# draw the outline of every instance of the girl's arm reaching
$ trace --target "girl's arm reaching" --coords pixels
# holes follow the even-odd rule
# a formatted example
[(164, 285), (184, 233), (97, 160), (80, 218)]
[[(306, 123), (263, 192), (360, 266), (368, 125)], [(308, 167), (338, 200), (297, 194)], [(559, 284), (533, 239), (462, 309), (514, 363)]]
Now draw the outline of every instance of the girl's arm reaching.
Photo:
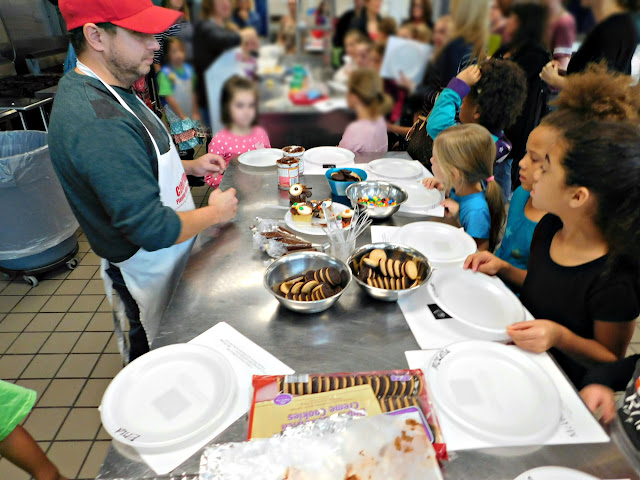
[(555, 347), (579, 361), (613, 362), (624, 356), (635, 327), (635, 322), (608, 322), (594, 321), (594, 340), (587, 339), (576, 334), (567, 328), (555, 322), (548, 320), (535, 320), (526, 322), (520, 322), (507, 327), (507, 332), (516, 345), (526, 350), (538, 353), (543, 352)]
[(465, 262), (464, 268), (494, 276), (496, 275), (507, 283), (516, 287), (522, 287), (527, 274), (527, 270), (523, 270), (516, 267), (501, 259), (488, 251), (484, 251), (468, 256)]

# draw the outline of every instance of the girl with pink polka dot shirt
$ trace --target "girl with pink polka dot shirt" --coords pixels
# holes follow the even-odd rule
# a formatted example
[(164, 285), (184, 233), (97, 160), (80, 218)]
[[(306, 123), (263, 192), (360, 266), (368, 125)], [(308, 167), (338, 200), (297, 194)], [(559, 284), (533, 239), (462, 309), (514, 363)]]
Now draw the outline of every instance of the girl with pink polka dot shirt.
[[(222, 121), (226, 127), (217, 133), (210, 142), (208, 152), (222, 156), (228, 165), (232, 157), (253, 150), (271, 147), (267, 132), (261, 127), (257, 125), (257, 110), (258, 94), (255, 84), (249, 79), (238, 76), (233, 76), (224, 85), (221, 98), (222, 104)], [(209, 186), (217, 188), (222, 180), (222, 175), (207, 175), (204, 179)]]

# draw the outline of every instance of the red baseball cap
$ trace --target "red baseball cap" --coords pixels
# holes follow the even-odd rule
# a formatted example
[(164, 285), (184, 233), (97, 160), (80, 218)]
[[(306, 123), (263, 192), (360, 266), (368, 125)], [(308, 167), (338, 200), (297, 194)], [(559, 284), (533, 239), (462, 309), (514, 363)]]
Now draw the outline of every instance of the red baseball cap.
[(115, 25), (134, 31), (149, 34), (157, 34), (165, 31), (182, 16), (182, 12), (156, 6), (149, 0), (60, 0), (58, 5), (69, 30), (81, 27), (88, 23), (104, 23), (109, 22)]

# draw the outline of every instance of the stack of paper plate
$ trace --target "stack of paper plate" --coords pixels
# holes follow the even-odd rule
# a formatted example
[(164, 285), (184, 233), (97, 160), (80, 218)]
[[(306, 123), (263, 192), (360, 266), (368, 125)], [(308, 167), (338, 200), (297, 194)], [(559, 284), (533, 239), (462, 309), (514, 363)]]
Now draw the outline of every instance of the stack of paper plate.
[(400, 210), (409, 213), (424, 213), (439, 206), (444, 199), (444, 192), (437, 189), (428, 189), (422, 185), (421, 181), (413, 181), (402, 180), (392, 182), (404, 189), (408, 195), (408, 199), (402, 205)]
[(547, 373), (521, 350), (516, 347), (492, 342), (469, 341), (452, 344), (439, 351), (433, 358), (427, 370), (427, 377), (434, 401), (440, 413), (476, 437), (500, 445), (543, 445), (559, 428), (561, 416), (561, 401), (555, 385)]
[(473, 238), (461, 229), (443, 223), (433, 222), (416, 222), (406, 225), (396, 232), (393, 238), (393, 242), (403, 244), (416, 249), (426, 256), (434, 268), (453, 267), (461, 267), (468, 256), (476, 252), (477, 246)]
[(145, 453), (159, 453), (185, 447), (203, 439), (224, 421), (235, 400), (237, 387), (233, 368), (226, 358), (217, 351), (204, 346), (189, 344), (177, 344), (154, 350), (137, 359), (126, 367), (115, 377), (104, 394), (100, 408), (102, 424), (114, 440)]
[(337, 168), (355, 164), (355, 154), (352, 152), (346, 149), (338, 147), (316, 147), (308, 150), (304, 153), (304, 161), (317, 166), (329, 165), (333, 166), (328, 168), (333, 168), (334, 165)]
[(264, 149), (261, 149), (249, 151), (242, 154), (238, 157), (238, 160), (241, 164), (253, 167), (269, 167), (276, 166), (276, 162), (284, 156), (282, 149), (268, 148)]
[(506, 341), (510, 338), (506, 332), (506, 326), (526, 320), (525, 311), (520, 301), (511, 290), (499, 280), (481, 273), (463, 269), (447, 268), (434, 271), (427, 287), (432, 298), (439, 307), (456, 321), (460, 331), (469, 337), (482, 340), (501, 341)]
[(394, 158), (383, 158), (371, 161), (367, 166), (367, 169), (383, 179), (388, 179), (392, 180), (397, 179), (421, 179), (423, 176), (423, 168), (419, 162), (409, 160)]

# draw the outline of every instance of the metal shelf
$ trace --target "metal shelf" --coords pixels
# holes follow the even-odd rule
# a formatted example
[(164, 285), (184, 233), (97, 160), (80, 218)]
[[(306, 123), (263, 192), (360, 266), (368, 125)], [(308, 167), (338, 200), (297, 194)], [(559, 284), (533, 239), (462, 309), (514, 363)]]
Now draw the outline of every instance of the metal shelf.
[[(328, 25), (315, 26), (306, 24), (306, 10), (302, 8), (304, 3), (309, 3), (302, 0), (296, 0), (296, 51), (298, 55), (304, 53), (303, 48), (303, 33), (314, 30), (326, 32), (333, 31), (333, 20), (336, 15), (336, 4), (335, 0), (326, 0), (325, 3), (326, 11), (325, 15), (329, 20)], [(325, 41), (323, 50), (322, 51), (330, 55), (331, 45), (331, 41)]]

